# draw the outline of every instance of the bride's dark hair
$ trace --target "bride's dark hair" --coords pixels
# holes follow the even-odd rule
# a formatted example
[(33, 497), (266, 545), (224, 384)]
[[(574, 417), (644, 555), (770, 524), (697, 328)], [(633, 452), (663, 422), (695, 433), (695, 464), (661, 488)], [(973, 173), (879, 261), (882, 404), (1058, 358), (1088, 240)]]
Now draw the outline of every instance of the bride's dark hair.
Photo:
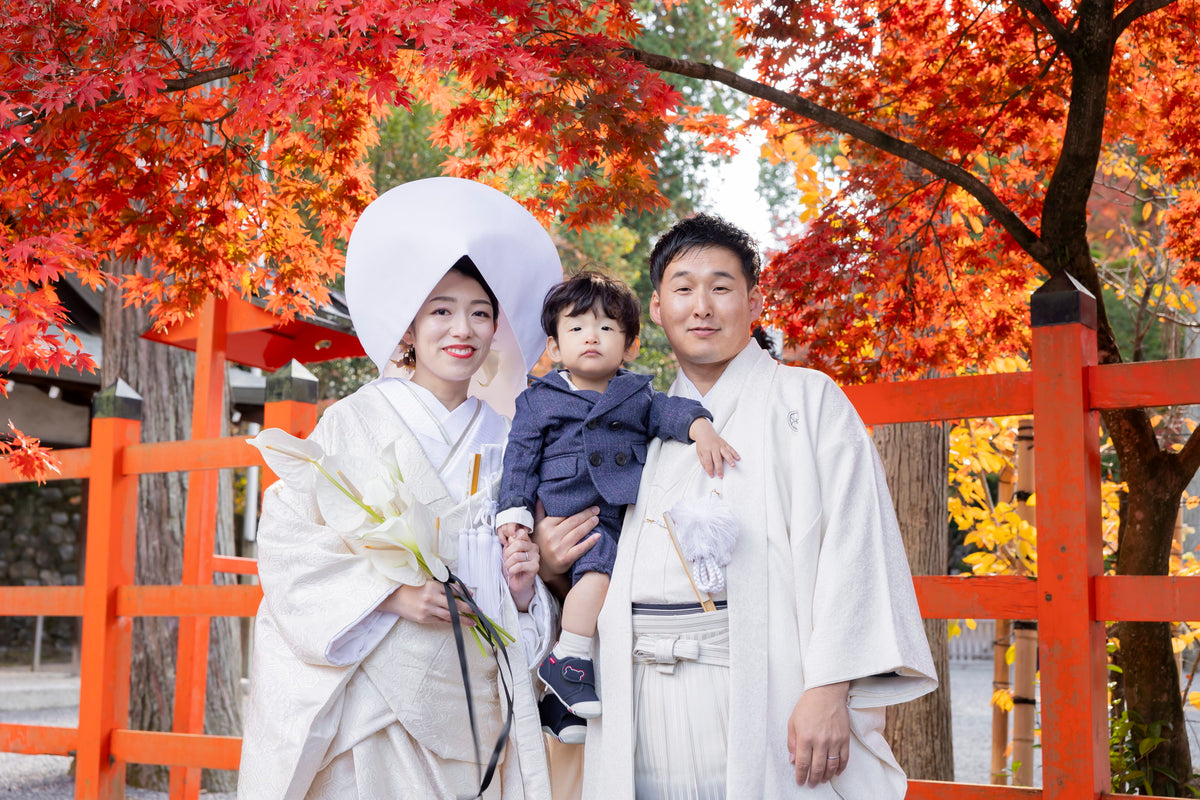
[(451, 266), (448, 272), (456, 272), (479, 283), (490, 301), (493, 311), (493, 319), (498, 321), (499, 313), (499, 306), (497, 298), (493, 291), (477, 267), (468, 255), (463, 255), (455, 264)]

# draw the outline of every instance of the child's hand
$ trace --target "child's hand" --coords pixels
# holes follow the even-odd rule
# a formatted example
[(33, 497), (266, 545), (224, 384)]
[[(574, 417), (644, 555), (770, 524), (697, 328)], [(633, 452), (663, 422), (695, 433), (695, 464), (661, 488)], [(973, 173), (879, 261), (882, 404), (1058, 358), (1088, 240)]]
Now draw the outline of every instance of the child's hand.
[(524, 532), (528, 539), (528, 529), (515, 522), (502, 524), (497, 529), (497, 533), (500, 539), (501, 544), (506, 546), (512, 538), (520, 533)]
[(532, 543), (527, 529), (514, 523), (510, 523), (517, 531), (511, 534), (505, 542), (503, 549), (503, 564), (505, 577), (518, 611), (527, 611), (534, 594), (534, 586), (540, 563), (539, 551), (536, 545)]
[(697, 418), (688, 431), (696, 446), (697, 455), (704, 470), (709, 477), (723, 477), (725, 463), (732, 468), (741, 457), (734, 448), (717, 434), (711, 422), (704, 418)]

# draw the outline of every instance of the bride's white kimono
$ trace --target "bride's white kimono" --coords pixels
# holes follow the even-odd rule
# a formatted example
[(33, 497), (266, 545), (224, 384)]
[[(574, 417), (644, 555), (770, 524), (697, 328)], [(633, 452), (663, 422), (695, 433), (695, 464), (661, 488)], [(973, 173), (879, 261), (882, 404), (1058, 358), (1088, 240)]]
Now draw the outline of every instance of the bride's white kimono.
[[(324, 526), (312, 494), (299, 494), (280, 482), (266, 492), (259, 532), (259, 572), (265, 596), (256, 620), (250, 692), (239, 780), (239, 797), (245, 800), (300, 800), (304, 798), (449, 798), (474, 795), (478, 787), (475, 757), (456, 647), (450, 625), (412, 623), (376, 607), (398, 587), (372, 567), (361, 545)], [(459, 532), (486, 524), (499, 476), (508, 422), (474, 397), (450, 413), (420, 387), (393, 379), (376, 380), (328, 409), (311, 436), (327, 453), (371, 456), (395, 440), (404, 442), (400, 466), (406, 485), (440, 520), (439, 554), (458, 573)], [(550, 793), (540, 726), (527, 662), (538, 663), (553, 640), (555, 606), (541, 583), (529, 614), (518, 614), (503, 582), (497, 550), (492, 575), (462, 576), (498, 605), (498, 622), (519, 639), (507, 649), (512, 663), (515, 720), (500, 767), (485, 797), (515, 800), (548, 798)], [(469, 633), (464, 630), (482, 757), (485, 765), (504, 720), (494, 659), (483, 656)], [(479, 494), (465, 500), (474, 453), (483, 456)]]
[[(738, 517), (741, 533), (725, 575), (729, 617), (729, 697), (725, 794), (728, 800), (795, 797), (900, 800), (907, 783), (883, 738), (884, 706), (912, 699), (936, 688), (936, 678), (884, 476), (871, 440), (850, 402), (832, 381), (816, 371), (779, 366), (753, 342), (730, 363), (702, 402), (713, 414), (715, 428), (743, 457), (722, 481), (706, 477), (691, 446), (656, 440), (651, 444), (638, 502), (627, 514), (611, 583), (599, 622), (599, 676), (604, 715), (589, 722), (583, 791), (586, 798), (632, 798), (635, 721), (630, 602), (679, 602), (688, 596), (658, 597), (663, 585), (689, 586), (660, 520), (676, 502), (718, 491)], [(850, 680), (851, 736), (848, 769), (831, 782), (811, 789), (797, 787), (787, 751), (787, 721), (804, 688)], [(671, 390), (674, 395), (689, 386), (682, 377)]]

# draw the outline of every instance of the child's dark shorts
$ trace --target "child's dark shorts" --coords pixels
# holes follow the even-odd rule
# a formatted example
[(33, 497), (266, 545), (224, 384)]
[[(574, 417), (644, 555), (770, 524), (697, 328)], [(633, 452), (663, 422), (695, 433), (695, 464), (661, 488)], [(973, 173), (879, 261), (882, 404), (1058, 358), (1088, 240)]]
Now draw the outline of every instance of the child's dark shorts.
[(615, 561), (625, 506), (607, 506), (601, 505), (598, 524), (594, 531), (601, 534), (596, 544), (576, 561), (572, 568), (572, 586), (587, 572), (596, 572), (611, 576)]

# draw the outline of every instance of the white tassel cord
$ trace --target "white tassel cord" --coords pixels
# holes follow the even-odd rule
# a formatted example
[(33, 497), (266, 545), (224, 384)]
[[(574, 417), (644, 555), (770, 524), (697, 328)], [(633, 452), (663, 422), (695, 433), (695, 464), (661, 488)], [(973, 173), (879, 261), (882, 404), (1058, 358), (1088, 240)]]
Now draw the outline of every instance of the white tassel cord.
[(729, 563), (740, 532), (737, 520), (730, 508), (717, 496), (702, 499), (682, 501), (673, 506), (669, 512), (679, 544), (684, 556), (692, 565), (692, 572), (697, 587), (711, 594), (723, 591), (725, 586), (724, 566)]

